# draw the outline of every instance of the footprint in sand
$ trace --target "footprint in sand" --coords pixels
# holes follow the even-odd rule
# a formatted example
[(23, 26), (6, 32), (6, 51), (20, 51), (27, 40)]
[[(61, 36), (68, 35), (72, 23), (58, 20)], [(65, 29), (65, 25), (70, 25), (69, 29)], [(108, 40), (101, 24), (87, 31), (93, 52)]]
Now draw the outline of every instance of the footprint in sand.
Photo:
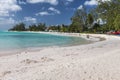
[(0, 77), (4, 77), (6, 75), (11, 73), (11, 71), (5, 71), (1, 73)]
[(46, 57), (42, 57), (40, 60), (40, 62), (47, 62), (54, 61), (54, 59)]
[(29, 64), (34, 63), (38, 63), (38, 61), (34, 60), (27, 59), (20, 62), (21, 63)]
[(21, 63), (29, 64), (41, 62), (47, 62), (54, 61), (54, 59), (45, 57), (42, 57), (42, 59), (41, 57), (39, 61), (34, 60), (26, 59), (20, 62)]

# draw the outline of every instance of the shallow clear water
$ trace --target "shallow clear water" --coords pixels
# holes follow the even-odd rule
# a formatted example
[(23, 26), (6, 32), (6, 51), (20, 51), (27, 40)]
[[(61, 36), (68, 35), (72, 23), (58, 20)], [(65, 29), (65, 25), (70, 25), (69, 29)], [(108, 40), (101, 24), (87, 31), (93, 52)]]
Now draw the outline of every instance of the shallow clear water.
[(57, 46), (67, 46), (71, 45), (84, 44), (90, 42), (82, 38), (74, 37), (59, 36), (55, 35), (46, 34), (38, 33), (22, 32), (0, 32), (0, 50), (4, 51), (9, 50), (22, 49), (42, 47)]

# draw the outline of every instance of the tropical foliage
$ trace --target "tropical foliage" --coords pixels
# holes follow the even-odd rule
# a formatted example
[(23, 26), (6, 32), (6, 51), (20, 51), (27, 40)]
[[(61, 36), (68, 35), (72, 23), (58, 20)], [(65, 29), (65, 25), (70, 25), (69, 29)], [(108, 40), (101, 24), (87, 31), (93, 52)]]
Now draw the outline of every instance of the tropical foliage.
[(119, 24), (120, 22), (119, 13), (120, 15), (120, 0), (110, 0), (112, 1), (102, 2), (100, 0), (100, 5), (97, 6), (96, 11), (99, 15), (99, 17), (106, 21), (106, 23), (104, 27), (106, 28), (103, 28), (107, 31), (112, 30), (120, 30), (120, 27), (117, 26), (120, 26)]
[(9, 30), (14, 31), (25, 31), (26, 29), (25, 28), (25, 24), (24, 23), (21, 23), (17, 24), (12, 28)]

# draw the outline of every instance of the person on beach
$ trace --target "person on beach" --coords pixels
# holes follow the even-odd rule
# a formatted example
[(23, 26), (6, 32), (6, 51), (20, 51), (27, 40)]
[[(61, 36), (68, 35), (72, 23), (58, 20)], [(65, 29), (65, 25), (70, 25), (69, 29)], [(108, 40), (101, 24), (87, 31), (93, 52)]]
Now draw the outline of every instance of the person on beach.
[(89, 39), (90, 36), (89, 35), (85, 36)]

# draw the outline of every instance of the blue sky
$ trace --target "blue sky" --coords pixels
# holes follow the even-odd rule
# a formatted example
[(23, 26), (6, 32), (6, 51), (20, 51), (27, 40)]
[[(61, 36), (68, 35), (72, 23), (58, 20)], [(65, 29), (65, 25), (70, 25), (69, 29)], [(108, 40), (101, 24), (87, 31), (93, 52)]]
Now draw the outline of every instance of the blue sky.
[[(77, 9), (81, 9), (84, 5), (88, 9), (92, 8), (92, 7), (97, 5), (99, 3), (95, 0), (0, 0), (0, 30), (6, 30), (13, 26), (14, 25), (20, 22), (23, 22), (27, 24), (36, 24), (40, 22), (43, 22), (47, 24), (48, 25), (66, 24), (67, 25), (71, 23), (70, 19), (74, 13)], [(102, 0), (104, 1), (106, 0)]]

